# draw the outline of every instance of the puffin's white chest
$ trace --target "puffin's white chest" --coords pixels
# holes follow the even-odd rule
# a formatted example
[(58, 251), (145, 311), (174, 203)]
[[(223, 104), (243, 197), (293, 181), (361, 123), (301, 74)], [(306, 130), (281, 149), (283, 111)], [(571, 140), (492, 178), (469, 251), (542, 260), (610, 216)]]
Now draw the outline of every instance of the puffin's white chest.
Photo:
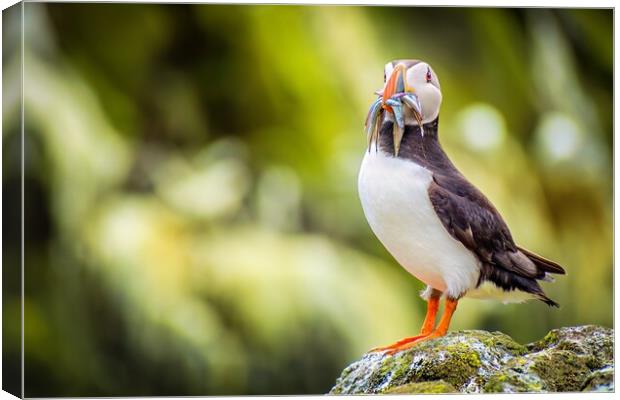
[(457, 297), (476, 286), (479, 275), (478, 261), (471, 252), (449, 234), (437, 216), (428, 195), (428, 188), (432, 180), (431, 172), (411, 161), (393, 157), (372, 149), (366, 152), (359, 174), (358, 188), (363, 210), (372, 230), (387, 249), (403, 267), (420, 280), (434, 288), (445, 292), (450, 296)]

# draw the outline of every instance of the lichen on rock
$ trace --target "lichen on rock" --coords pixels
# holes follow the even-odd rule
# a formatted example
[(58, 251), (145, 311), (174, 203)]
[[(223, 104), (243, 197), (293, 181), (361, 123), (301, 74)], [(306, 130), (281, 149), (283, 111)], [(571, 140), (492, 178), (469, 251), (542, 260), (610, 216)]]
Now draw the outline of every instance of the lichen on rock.
[(366, 354), (359, 360), (348, 366), (338, 379), (330, 394), (426, 393), (475, 392), (550, 392), (583, 391), (613, 391), (613, 330), (604, 327), (588, 325), (551, 330), (542, 340), (524, 346), (517, 343), (510, 337), (500, 332), (472, 331), (453, 332), (441, 338), (422, 342), (410, 349), (391, 355), (379, 352)]
[(425, 393), (433, 393), (437, 394), (446, 393), (454, 393), (458, 391), (450, 384), (442, 380), (437, 381), (427, 382), (416, 382), (394, 387), (383, 392), (385, 394), (402, 394)]

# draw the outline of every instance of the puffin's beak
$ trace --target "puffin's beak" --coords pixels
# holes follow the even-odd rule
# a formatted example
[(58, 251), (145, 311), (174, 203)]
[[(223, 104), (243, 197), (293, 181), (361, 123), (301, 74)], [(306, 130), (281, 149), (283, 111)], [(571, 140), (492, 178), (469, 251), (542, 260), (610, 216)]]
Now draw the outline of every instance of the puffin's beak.
[(385, 110), (394, 114), (395, 122), (393, 132), (394, 153), (396, 157), (399, 152), (400, 145), (404, 134), (404, 119), (402, 103), (400, 100), (396, 100), (392, 98), (394, 95), (402, 93), (403, 95), (407, 90), (405, 80), (405, 66), (402, 64), (398, 64), (393, 70), (384, 87), (382, 95), (382, 106)]
[(386, 103), (393, 95), (405, 91), (404, 74), (404, 70), (405, 66), (402, 64), (398, 64), (392, 72), (390, 76), (387, 80), (382, 92), (383, 108), (391, 112), (393, 112), (392, 108), (388, 105)]
[(421, 106), (418, 97), (414, 92), (414, 88), (407, 85), (406, 78), (406, 66), (403, 64), (397, 64), (388, 78), (382, 90), (374, 92), (380, 97), (373, 102), (367, 116), (365, 126), (369, 142), (369, 149), (372, 142), (376, 143), (379, 135), (379, 125), (384, 112), (391, 112), (394, 120), (393, 129), (394, 156), (398, 156), (401, 143), (405, 130), (405, 119), (407, 110), (411, 110), (420, 128), (420, 135), (424, 135), (422, 124)]

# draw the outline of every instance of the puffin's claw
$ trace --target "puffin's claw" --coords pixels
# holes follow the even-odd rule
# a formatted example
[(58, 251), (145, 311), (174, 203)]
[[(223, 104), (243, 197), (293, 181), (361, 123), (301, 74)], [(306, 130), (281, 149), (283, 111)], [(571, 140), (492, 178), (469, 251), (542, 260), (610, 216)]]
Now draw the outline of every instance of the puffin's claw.
[(387, 355), (392, 355), (399, 352), (404, 351), (413, 347), (422, 342), (440, 337), (444, 335), (436, 331), (434, 331), (428, 334), (405, 338), (391, 345), (387, 346), (374, 348), (369, 351), (372, 352), (383, 352)]
[(390, 345), (386, 346), (382, 346), (371, 349), (369, 352), (386, 352), (386, 354), (392, 354), (397, 351), (400, 347), (416, 341), (429, 335), (418, 335), (416, 336), (404, 338)]

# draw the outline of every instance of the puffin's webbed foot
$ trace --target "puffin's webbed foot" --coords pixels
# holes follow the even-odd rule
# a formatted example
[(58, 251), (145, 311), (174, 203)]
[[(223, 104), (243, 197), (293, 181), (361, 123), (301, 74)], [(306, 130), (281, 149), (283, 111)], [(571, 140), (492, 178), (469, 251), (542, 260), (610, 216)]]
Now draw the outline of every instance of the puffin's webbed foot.
[(406, 346), (428, 336), (429, 334), (424, 335), (422, 334), (416, 336), (404, 338), (390, 345), (386, 346), (377, 347), (370, 350), (370, 352), (386, 352), (386, 354), (392, 354), (400, 350), (402, 346)]
[(431, 296), (428, 303), (427, 315), (420, 335), (403, 339), (391, 345), (372, 349), (371, 352), (385, 352), (388, 356), (410, 348), (423, 341), (432, 339), (444, 336), (447, 332), (453, 314), (459, 300), (447, 298), (446, 301), (445, 309), (441, 319), (437, 327), (433, 329), (436, 314), (438, 306), (439, 298), (435, 296)]
[(391, 347), (385, 350), (385, 354), (392, 355), (398, 352), (406, 350), (416, 345), (421, 342), (428, 340), (437, 338), (446, 335), (441, 333), (434, 331), (427, 335), (420, 335), (416, 337), (408, 338), (409, 339), (413, 339), (405, 342), (400, 341), (396, 343), (404, 342), (399, 345)]

